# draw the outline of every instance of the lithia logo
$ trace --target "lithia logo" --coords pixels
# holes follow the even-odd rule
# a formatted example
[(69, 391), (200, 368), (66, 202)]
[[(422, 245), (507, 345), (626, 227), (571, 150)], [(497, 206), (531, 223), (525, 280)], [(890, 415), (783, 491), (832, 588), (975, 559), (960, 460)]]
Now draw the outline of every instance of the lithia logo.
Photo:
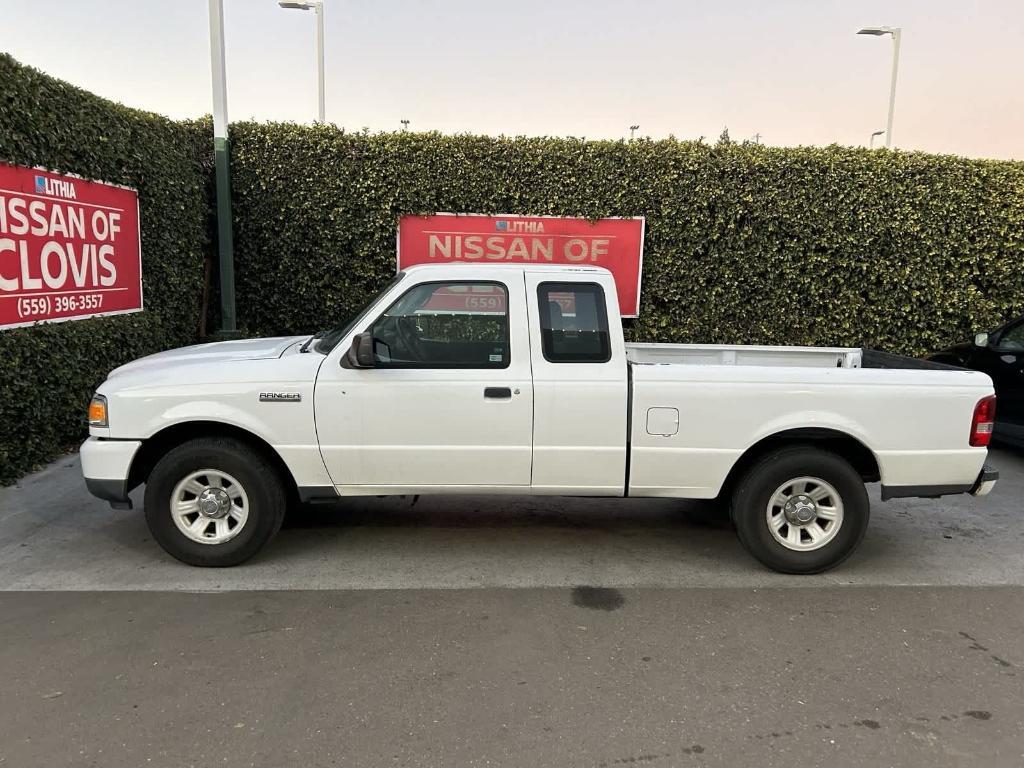
[(76, 195), (74, 186), (72, 182), (67, 180), (55, 179), (39, 175), (35, 175), (35, 194), (61, 197), (72, 200), (76, 200)]
[(495, 221), (495, 231), (503, 233), (527, 233), (536, 234), (545, 232), (544, 225), (542, 221), (525, 221), (519, 220), (515, 221), (501, 220)]
[(300, 392), (263, 392), (259, 394), (259, 402), (301, 402), (302, 397)]

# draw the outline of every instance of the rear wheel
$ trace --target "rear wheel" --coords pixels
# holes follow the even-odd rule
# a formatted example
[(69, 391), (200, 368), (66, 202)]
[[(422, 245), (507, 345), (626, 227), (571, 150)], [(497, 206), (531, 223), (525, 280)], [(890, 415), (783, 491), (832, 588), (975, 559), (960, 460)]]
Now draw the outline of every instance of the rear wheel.
[(249, 559), (275, 535), (281, 526), (287, 501), (283, 485), (276, 469), (260, 454), (241, 441), (227, 438), (203, 438), (187, 442), (171, 450), (156, 464), (147, 481), (144, 506), (147, 523), (154, 538), (169, 554), (190, 565), (220, 567), (237, 565)]
[(738, 483), (732, 497), (732, 515), (740, 541), (753, 556), (772, 569), (785, 573), (804, 574), (820, 572), (836, 566), (852, 554), (863, 538), (869, 519), (870, 505), (862, 479), (849, 463), (834, 453), (810, 447), (795, 446), (774, 451), (757, 462)]

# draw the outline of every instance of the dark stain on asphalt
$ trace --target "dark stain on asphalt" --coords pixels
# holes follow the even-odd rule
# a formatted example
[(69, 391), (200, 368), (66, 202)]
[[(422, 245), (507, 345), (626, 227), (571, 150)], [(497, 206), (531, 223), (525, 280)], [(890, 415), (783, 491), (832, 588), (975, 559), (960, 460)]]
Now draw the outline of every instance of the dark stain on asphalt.
[[(989, 648), (980, 644), (976, 638), (964, 631), (960, 631), (958, 635), (972, 643), (967, 648), (971, 650), (976, 650), (984, 652), (989, 652)], [(998, 665), (1005, 668), (1012, 667), (1013, 664), (994, 654), (990, 653), (990, 658)]]
[[(669, 757), (670, 753), (658, 754), (651, 754), (646, 753), (636, 756), (632, 756), (616, 759), (611, 762), (611, 765), (624, 765), (648, 763), (663, 757)], [(599, 764), (605, 767), (608, 763)]]
[[(944, 530), (951, 534), (957, 535), (969, 539), (984, 537), (986, 532), (982, 529), (977, 527), (964, 527), (954, 524), (942, 526)], [(946, 539), (952, 537), (945, 535)]]
[(618, 609), (625, 603), (625, 599), (617, 589), (586, 586), (577, 586), (572, 589), (572, 602), (576, 606), (593, 610), (612, 611)]
[[(599, 768), (608, 768), (609, 766), (643, 764), (649, 763), (659, 759), (671, 757), (671, 753), (666, 752), (661, 754), (649, 753), (644, 753), (634, 756), (629, 756), (599, 763)], [(699, 755), (705, 753), (705, 748), (699, 744), (693, 744), (692, 746), (680, 749), (680, 753), (684, 755)]]
[(982, 710), (969, 710), (962, 713), (966, 716), (978, 720), (985, 721), (990, 720), (992, 716), (991, 712)]
[(974, 650), (988, 651), (989, 649), (987, 647), (983, 646), (972, 636), (968, 633), (960, 630), (959, 635), (964, 638), (971, 641), (972, 645), (968, 646), (969, 649)]
[[(872, 719), (859, 719), (851, 723), (841, 722), (833, 724), (827, 723), (814, 723), (814, 728), (821, 730), (832, 730), (834, 726), (840, 728), (859, 727), (866, 728), (870, 730), (878, 730), (883, 726), (879, 721)], [(985, 710), (967, 710), (961, 714), (941, 714), (935, 719), (946, 722), (953, 722), (964, 716), (980, 721), (989, 721), (992, 717), (992, 713)], [(788, 730), (781, 733), (777, 731), (754, 734), (746, 737), (759, 740), (768, 739), (776, 739), (794, 735), (794, 731)], [(915, 720), (921, 722), (930, 722), (932, 718), (924, 716), (916, 716)]]

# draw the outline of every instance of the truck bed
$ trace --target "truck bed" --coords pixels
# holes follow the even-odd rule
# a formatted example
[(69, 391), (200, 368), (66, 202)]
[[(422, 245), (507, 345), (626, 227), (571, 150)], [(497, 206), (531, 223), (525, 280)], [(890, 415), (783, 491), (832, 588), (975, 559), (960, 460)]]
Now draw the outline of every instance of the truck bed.
[(836, 368), (863, 368), (917, 370), (957, 370), (956, 366), (869, 349), (827, 347), (679, 344), (626, 343), (626, 358), (633, 365), (719, 365)]
[(670, 364), (675, 365), (722, 365), (831, 368), (859, 368), (862, 364), (862, 350), (857, 348), (783, 346), (677, 344), (635, 343), (626, 343), (626, 358), (631, 364), (652, 365)]

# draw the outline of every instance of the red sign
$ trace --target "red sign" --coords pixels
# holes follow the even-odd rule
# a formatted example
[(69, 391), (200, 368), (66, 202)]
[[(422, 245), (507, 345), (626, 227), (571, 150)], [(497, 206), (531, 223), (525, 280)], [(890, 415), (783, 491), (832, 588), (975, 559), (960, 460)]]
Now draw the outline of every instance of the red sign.
[(142, 299), (138, 198), (136, 190), (50, 172), (0, 163), (0, 328), (141, 311)]
[(459, 214), (438, 214), (430, 216), (404, 216), (400, 218), (398, 234), (398, 268), (427, 263), (496, 263), (561, 264), (577, 266), (598, 266), (610, 269), (615, 279), (621, 313), (625, 318), (638, 315), (642, 260), (644, 221), (643, 217), (601, 219), (592, 223), (584, 219), (561, 217)]

